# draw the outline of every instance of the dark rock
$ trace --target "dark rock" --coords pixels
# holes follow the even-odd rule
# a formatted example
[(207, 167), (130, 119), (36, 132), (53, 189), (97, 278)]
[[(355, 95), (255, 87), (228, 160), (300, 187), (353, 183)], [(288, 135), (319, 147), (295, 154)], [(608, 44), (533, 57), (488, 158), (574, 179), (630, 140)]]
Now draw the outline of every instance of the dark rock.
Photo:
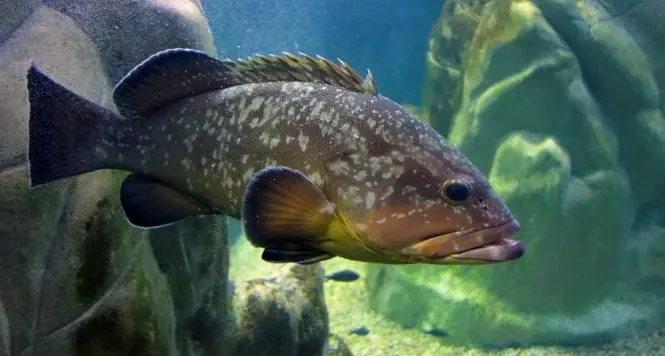
[[(231, 324), (230, 307), (228, 288), (228, 244), (225, 234), (224, 218), (216, 217), (201, 217), (186, 220), (179, 224), (151, 232), (150, 241), (161, 270), (165, 275), (169, 283), (177, 320), (176, 338), (180, 352), (186, 355), (217, 355), (228, 347), (224, 343), (224, 336), (228, 331), (227, 326)], [(204, 231), (208, 233), (194, 233)]]
[(228, 317), (227, 284), (228, 253), (223, 218), (194, 219), (148, 235), (128, 225), (118, 203), (118, 187), (125, 173), (100, 171), (30, 189), (26, 162), (28, 107), (25, 77), (30, 61), (61, 83), (92, 101), (114, 109), (110, 96), (113, 83), (133, 66), (158, 49), (182, 46), (201, 48), (216, 54), (199, 1), (182, 0), (178, 1), (46, 1), (50, 6), (39, 5), (37, 1), (15, 1), (0, 5), (0, 77), (4, 85), (0, 89), (0, 192), (0, 317), (0, 355), (112, 355), (125, 354), (162, 355), (218, 355)]
[[(2, 248), (0, 252), (0, 294), (10, 328), (12, 354), (18, 353), (32, 342), (37, 333), (44, 336), (83, 313), (87, 307), (77, 300), (74, 284), (78, 264), (77, 253), (79, 242), (85, 239), (84, 225), (98, 203), (112, 187), (109, 174), (102, 172), (75, 179), (56, 182), (51, 186), (29, 190), (25, 155), (27, 144), (27, 117), (28, 113), (25, 74), (31, 58), (60, 81), (94, 101), (103, 102), (108, 83), (103, 72), (103, 66), (92, 44), (69, 18), (47, 8), (39, 8), (0, 46), (0, 77), (4, 84), (0, 92), (0, 125), (4, 128), (0, 133), (0, 235)], [(51, 43), (60, 43), (56, 49)], [(135, 239), (135, 233), (129, 241)]]
[(110, 79), (115, 84), (131, 69), (149, 56), (161, 50), (178, 47), (201, 49), (216, 56), (216, 50), (209, 26), (198, 1), (184, 0), (147, 0), (143, 1), (127, 0), (43, 0), (43, 2), (69, 16), (79, 25), (96, 44), (103, 59)]
[(11, 356), (10, 349), (11, 351), (10, 338), (10, 333), (9, 326), (5, 310), (0, 298), (0, 356)]
[(331, 333), (328, 340), (328, 345), (324, 354), (324, 356), (353, 356), (353, 354), (343, 338), (337, 334)]
[(287, 264), (275, 268), (275, 273), (272, 277), (247, 281), (237, 284), (234, 300), (234, 308), (237, 319), (237, 344), (235, 350), (229, 355), (248, 356), (275, 355), (314, 356), (323, 354), (328, 337), (328, 316), (323, 293), (324, 272), (318, 265), (303, 266), (294, 264)]
[(12, 31), (18, 28), (25, 20), (40, 4), (40, 0), (13, 0), (9, 1), (0, 1), (0, 42), (5, 41)]

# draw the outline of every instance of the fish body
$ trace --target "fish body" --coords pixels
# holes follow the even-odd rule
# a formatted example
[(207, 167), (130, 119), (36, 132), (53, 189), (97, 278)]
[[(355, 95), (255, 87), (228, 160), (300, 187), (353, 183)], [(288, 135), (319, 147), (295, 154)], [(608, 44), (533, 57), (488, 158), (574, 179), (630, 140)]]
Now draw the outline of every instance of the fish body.
[(362, 80), (346, 63), (335, 64), (324, 58), (304, 55), (258, 56), (248, 60), (222, 61), (193, 50), (177, 49), (157, 53), (139, 65), (115, 87), (114, 100), (121, 116), (90, 102), (53, 81), (33, 65), (28, 72), (28, 85), (31, 108), (29, 156), (32, 186), (108, 167), (133, 172), (122, 184), (121, 203), (130, 223), (147, 229), (169, 224), (190, 216), (216, 214), (242, 219), (245, 232), (251, 244), (264, 248), (264, 261), (311, 263), (338, 256), (361, 261), (385, 263), (487, 263), (517, 259), (525, 252), (521, 242), (505, 239), (519, 230), (519, 224), (476, 167), (434, 130), (398, 104), (380, 95), (371, 74)]
[(434, 327), (430, 328), (427, 328), (423, 329), (423, 331), (424, 333), (439, 337), (445, 337), (449, 335), (447, 331), (443, 329)]
[(362, 326), (362, 327), (350, 329), (349, 332), (351, 334), (359, 335), (361, 336), (365, 336), (369, 334), (371, 330), (364, 326)]
[(355, 281), (361, 276), (356, 272), (352, 270), (346, 269), (345, 270), (341, 270), (333, 273), (326, 276), (326, 279), (341, 282), (350, 282)]

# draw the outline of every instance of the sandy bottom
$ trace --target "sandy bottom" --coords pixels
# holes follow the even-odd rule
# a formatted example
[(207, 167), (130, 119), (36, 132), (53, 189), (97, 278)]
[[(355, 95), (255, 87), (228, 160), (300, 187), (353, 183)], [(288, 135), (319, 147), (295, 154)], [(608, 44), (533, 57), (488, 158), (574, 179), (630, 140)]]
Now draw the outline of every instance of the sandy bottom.
[[(352, 282), (327, 281), (325, 285), (325, 296), (329, 311), (331, 333), (341, 336), (346, 342), (355, 356), (398, 356), (415, 355), (419, 356), (462, 355), (665, 355), (665, 330), (593, 348), (536, 347), (530, 348), (495, 350), (482, 350), (456, 347), (445, 344), (445, 338), (429, 335), (415, 329), (406, 329), (374, 312), (369, 307), (363, 279), (364, 263), (335, 258), (321, 263), (327, 274), (344, 269), (351, 269), (361, 274), (360, 279)], [(271, 265), (260, 260), (260, 251), (241, 243), (232, 246), (231, 277), (235, 280), (268, 277)], [(349, 333), (348, 330), (361, 327), (369, 329), (369, 334), (362, 336)]]

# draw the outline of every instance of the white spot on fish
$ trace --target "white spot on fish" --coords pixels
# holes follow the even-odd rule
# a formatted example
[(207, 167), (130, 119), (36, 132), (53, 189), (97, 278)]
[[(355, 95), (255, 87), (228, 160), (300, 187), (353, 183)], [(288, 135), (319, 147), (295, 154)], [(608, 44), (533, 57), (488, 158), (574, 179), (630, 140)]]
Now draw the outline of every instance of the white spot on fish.
[(364, 231), (368, 229), (368, 225), (361, 223), (357, 223), (356, 226), (360, 231)]
[(191, 160), (187, 157), (181, 161), (181, 164), (186, 168), (184, 169), (189, 170), (191, 168), (192, 164)]
[(309, 137), (300, 132), (298, 138), (299, 145), (301, 149), (302, 152), (305, 152), (307, 149), (309, 141)]
[(372, 192), (368, 192), (365, 199), (365, 204), (367, 209), (372, 209), (375, 203), (375, 194)]
[(320, 186), (324, 183), (322, 178), (319, 172), (314, 172), (309, 175), (310, 180), (316, 185)]
[(257, 110), (261, 105), (264, 101), (264, 98), (260, 97), (256, 97), (252, 99), (251, 103), (242, 110), (239, 114), (239, 116), (237, 122), (239, 125), (243, 123), (247, 118), (250, 113)]
[(347, 162), (345, 161), (340, 160), (331, 163), (328, 165), (328, 169), (333, 173), (337, 174), (338, 175), (343, 175), (348, 174), (351, 168)]
[(394, 193), (394, 188), (391, 186), (389, 186), (386, 190), (386, 191), (380, 198), (381, 201), (383, 201), (387, 199), (389, 197)]
[(107, 159), (109, 157), (108, 152), (104, 149), (98, 146), (95, 147), (95, 152), (97, 156), (103, 159)]
[(273, 148), (277, 147), (281, 140), (279, 136), (278, 136), (270, 139), (269, 146), (270, 149), (275, 149)]
[(360, 170), (355, 176), (354, 174), (354, 179), (357, 181), (361, 181), (365, 180), (367, 176), (367, 172), (363, 170)]
[(254, 169), (250, 167), (250, 168), (247, 169), (243, 175), (243, 179), (246, 181), (248, 181), (254, 174)]

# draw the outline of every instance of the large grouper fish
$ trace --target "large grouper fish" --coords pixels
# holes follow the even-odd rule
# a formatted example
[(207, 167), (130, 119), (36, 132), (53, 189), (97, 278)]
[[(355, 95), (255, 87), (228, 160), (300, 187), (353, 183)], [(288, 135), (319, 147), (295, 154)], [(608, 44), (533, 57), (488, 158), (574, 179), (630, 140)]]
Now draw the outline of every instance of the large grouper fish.
[(170, 49), (152, 55), (127, 74), (115, 88), (112, 97), (121, 116), (78, 95), (46, 76), (32, 62), (27, 74), (30, 108), (28, 153), (31, 187), (101, 169), (117, 169), (131, 172), (120, 186), (120, 201), (128, 222), (140, 228), (153, 228), (168, 225), (191, 216), (218, 214), (241, 219), (247, 239), (255, 246), (263, 248), (262, 259), (271, 262), (313, 263), (337, 256), (353, 260), (380, 263), (474, 264), (515, 260), (523, 255), (525, 248), (522, 242), (506, 239), (517, 232), (520, 225), (477, 168), (438, 133), (400, 105), (379, 94), (370, 71), (364, 79), (346, 63), (304, 54), (259, 55), (239, 60), (221, 60), (192, 49)]

